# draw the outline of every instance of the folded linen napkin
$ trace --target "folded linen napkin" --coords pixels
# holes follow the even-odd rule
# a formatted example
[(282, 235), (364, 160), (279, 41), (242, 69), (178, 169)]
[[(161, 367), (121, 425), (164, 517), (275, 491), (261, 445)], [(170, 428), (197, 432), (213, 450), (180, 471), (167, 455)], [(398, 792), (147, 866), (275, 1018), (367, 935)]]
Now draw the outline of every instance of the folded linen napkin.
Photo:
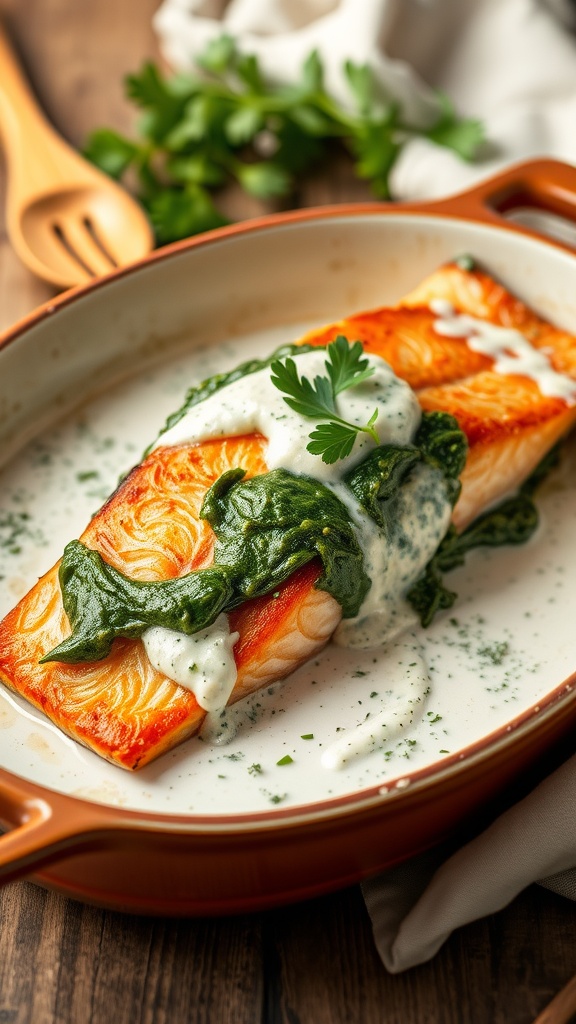
[(432, 958), (454, 929), (504, 908), (526, 887), (537, 880), (546, 887), (570, 899), (576, 898), (576, 757), (572, 757), (542, 782), (526, 797), (500, 816), (480, 835), (447, 857), (445, 847), (437, 848), (362, 884), (363, 893), (372, 922), (376, 944), (384, 964), (390, 972), (396, 973)]
[[(384, 90), (398, 99), (410, 121), (425, 125), (437, 112), (436, 88), (456, 99), (461, 114), (482, 118), (489, 138), (482, 161), (467, 166), (452, 153), (419, 138), (405, 147), (391, 177), (392, 193), (398, 199), (435, 198), (466, 187), (514, 160), (547, 155), (576, 163), (576, 39), (551, 12), (570, 14), (570, 0), (243, 0), (164, 0), (154, 20), (167, 61), (177, 68), (187, 68), (211, 40), (225, 31), (235, 36), (242, 50), (258, 55), (263, 71), (271, 80), (289, 82), (297, 76), (304, 59), (313, 48), (318, 49), (324, 62), (327, 88), (344, 104), (349, 96), (341, 71), (346, 58), (372, 65)], [(363, 890), (380, 956), (389, 971), (398, 972), (431, 958), (454, 929), (503, 907), (534, 880), (576, 900), (576, 757), (572, 758), (480, 835), (454, 853), (442, 846), (364, 883)]]

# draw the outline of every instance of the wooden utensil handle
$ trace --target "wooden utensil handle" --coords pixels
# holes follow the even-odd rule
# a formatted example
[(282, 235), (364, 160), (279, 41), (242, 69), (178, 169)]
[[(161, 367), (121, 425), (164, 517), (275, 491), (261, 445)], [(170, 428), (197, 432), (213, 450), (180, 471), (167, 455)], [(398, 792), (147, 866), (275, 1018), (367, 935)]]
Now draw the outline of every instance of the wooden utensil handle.
[(5, 143), (9, 146), (12, 133), (28, 129), (32, 126), (35, 130), (51, 129), (29, 85), (4, 27), (0, 21), (0, 118), (5, 139)]
[(63, 141), (44, 115), (27, 81), (4, 27), (0, 21), (0, 137), (9, 167), (9, 183), (14, 203), (19, 193), (30, 195), (36, 188), (45, 192), (49, 185), (60, 186), (66, 182), (68, 169), (78, 176), (78, 158)]

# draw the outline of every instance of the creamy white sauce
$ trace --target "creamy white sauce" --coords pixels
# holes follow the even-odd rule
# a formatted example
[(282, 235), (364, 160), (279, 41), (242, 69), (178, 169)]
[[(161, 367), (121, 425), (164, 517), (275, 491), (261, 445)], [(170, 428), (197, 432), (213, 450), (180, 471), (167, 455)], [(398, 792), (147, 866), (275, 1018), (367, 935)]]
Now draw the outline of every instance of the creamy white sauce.
[(342, 620), (335, 633), (333, 640), (341, 646), (364, 648), (380, 646), (416, 624), (417, 614), (404, 598), (437, 549), (449, 526), (452, 508), (447, 496), (444, 478), (440, 472), (427, 465), (422, 464), (415, 467), (407, 481), (403, 484), (386, 534), (360, 509), (353, 510), (342, 489), (338, 494), (348, 505), (356, 522), (357, 531), (364, 555), (365, 569), (373, 583), (356, 617)]
[(193, 692), (200, 707), (209, 712), (217, 711), (225, 706), (233, 689), (237, 676), (233, 647), (239, 637), (238, 633), (231, 633), (227, 616), (221, 613), (211, 626), (189, 636), (163, 627), (154, 626), (147, 629), (142, 636), (147, 655), (152, 665), (164, 675)]
[(46, 720), (46, 718), (22, 706), (19, 699), (17, 699), (2, 686), (1, 696), (3, 701), (7, 704), (21, 717), (33, 723), (40, 728), (54, 736), (71, 751), (81, 762), (85, 761), (84, 749), (74, 740), (69, 737), (58, 727)]
[[(331, 465), (306, 450), (315, 422), (293, 411), (286, 403), (282, 393), (272, 384), (270, 368), (240, 378), (191, 408), (172, 428), (159, 436), (154, 448), (260, 432), (267, 440), (266, 461), (269, 469), (284, 468), (293, 473), (309, 475), (324, 483), (338, 482), (346, 471), (363, 459), (376, 443), (366, 433), (359, 433), (350, 456)], [(380, 411), (375, 426), (380, 443), (403, 445), (410, 443), (420, 422), (421, 412), (417, 399), (409, 385), (397, 377), (387, 363), (378, 357), (370, 355), (367, 360), (375, 372), (372, 377), (357, 387), (341, 392), (337, 399), (337, 410), (340, 416), (349, 422), (364, 426), (376, 408)], [(326, 375), (324, 349), (295, 355), (299, 374), (309, 379)]]
[(385, 685), (393, 690), (393, 696), (388, 699), (383, 710), (375, 713), (369, 712), (364, 722), (349, 730), (326, 748), (321, 756), (322, 767), (330, 769), (342, 769), (350, 760), (365, 756), (373, 751), (381, 748), (383, 744), (393, 740), (421, 716), (423, 701), (430, 688), (429, 670), (418, 640), (414, 633), (388, 644)]
[[(331, 465), (306, 450), (314, 422), (291, 410), (272, 381), (269, 367), (232, 383), (190, 409), (174, 426), (159, 437), (154, 448), (258, 432), (267, 439), (266, 460), (269, 469), (283, 468), (293, 473), (310, 475), (330, 487), (350, 511), (364, 556), (366, 572), (373, 582), (356, 618), (343, 620), (333, 637), (340, 646), (367, 648), (380, 646), (416, 623), (415, 613), (404, 597), (436, 550), (450, 523), (451, 511), (442, 474), (428, 466), (418, 466), (402, 489), (388, 531), (382, 531), (358, 504), (350, 489), (342, 482), (343, 475), (375, 446), (375, 440), (360, 432), (350, 456)], [(375, 374), (367, 381), (338, 395), (337, 413), (350, 422), (365, 426), (376, 407), (379, 413), (375, 426), (380, 444), (409, 445), (413, 440), (421, 418), (420, 406), (412, 389), (379, 356), (369, 355), (368, 360)], [(191, 686), (190, 661), (201, 666), (201, 652), (190, 644), (195, 639), (164, 630), (148, 630), (144, 641), (154, 666), (174, 680)], [(211, 713), (203, 728), (203, 738), (220, 744), (235, 734), (223, 710), (232, 688), (227, 683), (215, 688), (220, 697), (205, 704), (197, 693), (199, 703)], [(326, 374), (326, 352), (320, 350), (295, 355), (300, 376), (310, 379)], [(207, 689), (210, 670), (202, 664), (202, 688)], [(362, 730), (357, 741), (362, 750), (366, 746)]]
[(490, 323), (467, 314), (457, 312), (451, 303), (443, 298), (430, 301), (430, 310), (439, 317), (434, 323), (434, 330), (442, 336), (465, 338), (467, 346), (474, 351), (494, 359), (493, 371), (502, 374), (518, 374), (532, 379), (544, 396), (561, 398), (569, 405), (576, 404), (576, 382), (567, 375), (555, 371), (545, 353), (533, 347), (525, 336), (518, 330)]
[[(201, 727), (199, 735), (203, 742), (217, 746), (225, 746), (234, 740), (246, 714), (246, 706), (248, 701), (258, 698), (258, 690), (239, 702), (208, 712)], [(282, 681), (278, 681), (266, 687), (268, 697), (282, 686)]]
[(211, 712), (208, 712), (203, 722), (199, 732), (200, 738), (205, 742), (217, 746), (223, 746), (229, 744), (236, 737), (237, 729), (236, 716), (231, 716), (229, 707), (223, 707)]
[[(363, 459), (376, 442), (365, 434), (360, 434), (350, 456), (331, 465), (306, 450), (314, 423), (290, 409), (279, 390), (271, 383), (271, 371), (267, 368), (242, 378), (190, 409), (171, 429), (160, 436), (154, 447), (202, 441), (209, 438), (259, 432), (267, 439), (266, 460), (269, 469), (280, 468), (312, 476), (331, 488), (347, 506), (355, 523), (372, 586), (357, 618), (343, 622), (336, 635), (337, 642), (346, 646), (374, 647), (414, 619), (403, 597), (436, 549), (449, 524), (451, 510), (441, 474), (427, 467), (419, 467), (402, 491), (399, 514), (395, 519), (391, 536), (387, 537), (358, 505), (350, 491), (341, 481), (347, 470)], [(375, 426), (380, 442), (404, 446), (411, 443), (420, 422), (421, 410), (413, 390), (395, 375), (387, 363), (377, 356), (369, 355), (368, 360), (375, 373), (367, 382), (338, 395), (338, 414), (351, 422), (365, 425), (376, 407), (380, 412)], [(326, 352), (319, 350), (295, 355), (299, 374), (310, 379), (325, 373)]]

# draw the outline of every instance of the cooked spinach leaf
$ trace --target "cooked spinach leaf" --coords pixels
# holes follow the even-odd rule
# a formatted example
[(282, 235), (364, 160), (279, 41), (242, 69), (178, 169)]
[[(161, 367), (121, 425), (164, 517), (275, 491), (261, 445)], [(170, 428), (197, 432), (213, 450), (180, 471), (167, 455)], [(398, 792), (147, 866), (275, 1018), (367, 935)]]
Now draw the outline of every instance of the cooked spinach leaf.
[(152, 625), (162, 626), (188, 634), (195, 632), (213, 621), (233, 595), (233, 587), (228, 572), (217, 566), (211, 566), (185, 576), (160, 582), (144, 582), (130, 579), (105, 561), (99, 553), (74, 540), (66, 546), (58, 573), (65, 611), (72, 627), (72, 634), (41, 659), (41, 663), (52, 661), (75, 662), (101, 660), (109, 654), (113, 640), (117, 637), (134, 638), (141, 636), (145, 629)]
[(424, 412), (412, 446), (400, 447), (388, 444), (377, 447), (357, 466), (345, 475), (344, 479), (365, 511), (384, 531), (393, 513), (393, 499), (397, 496), (402, 484), (416, 464), (423, 461), (441, 471), (445, 479), (449, 500), (454, 504), (460, 492), (459, 476), (465, 465), (467, 449), (467, 441), (455, 418), (449, 414), (441, 412)]
[(390, 445), (381, 445), (370, 453), (358, 466), (354, 468), (343, 478), (356, 497), (362, 507), (378, 526), (385, 530), (387, 525), (389, 508), (391, 500), (396, 497), (402, 484), (412, 469), (423, 458), (417, 449)]
[(494, 547), (511, 544), (516, 545), (524, 543), (532, 536), (538, 525), (539, 517), (533, 498), (535, 491), (559, 460), (558, 449), (556, 448), (546, 455), (520, 489), (518, 494), (504, 501), (478, 518), (460, 534), (452, 525), (424, 572), (408, 593), (407, 598), (417, 612), (424, 627), (428, 626), (438, 611), (451, 607), (458, 595), (446, 587), (443, 580), (443, 574), (464, 564), (467, 553), (472, 549), (483, 546)]
[(468, 449), (468, 442), (455, 417), (445, 412), (434, 411), (423, 413), (420, 425), (415, 438), (415, 447), (420, 450), (424, 459), (429, 463), (442, 471), (448, 484), (449, 496), (453, 506), (461, 492), (460, 476), (465, 466)]
[[(65, 610), (72, 627), (72, 634), (41, 660), (74, 662), (99, 660), (107, 656), (116, 637), (136, 638), (153, 624), (190, 634), (210, 625), (221, 611), (226, 611), (251, 598), (271, 592), (307, 561), (319, 556), (324, 570), (315, 585), (333, 595), (340, 604), (344, 618), (356, 615), (371, 584), (364, 568), (363, 555), (347, 508), (330, 489), (309, 477), (297, 476), (279, 469), (245, 481), (243, 468), (225, 472), (206, 493), (200, 515), (210, 523), (216, 536), (213, 565), (175, 579), (157, 582), (131, 580), (77, 540), (65, 548), (59, 576)], [(379, 446), (345, 480), (369, 515), (384, 528), (387, 510), (416, 461), (426, 459), (451, 478), (460, 464), (454, 452), (465, 449), (465, 440), (452, 416), (425, 413), (416, 439), (421, 448)], [(189, 391), (184, 404), (167, 422), (165, 430), (174, 424), (193, 406), (239, 378), (269, 366), (280, 357), (311, 350), (312, 346), (285, 346), (265, 360), (252, 360), (227, 373), (214, 376)]]
[(158, 582), (132, 581), (79, 541), (72, 541), (65, 549), (59, 575), (64, 607), (72, 628), (72, 634), (42, 658), (42, 662), (54, 661), (75, 662), (100, 660), (108, 655), (115, 637), (138, 638), (149, 625), (159, 625), (188, 634), (209, 626), (221, 611), (229, 610), (249, 599), (273, 591), (298, 568), (318, 557), (324, 568), (315, 586), (330, 593), (341, 604), (344, 617), (355, 616), (371, 584), (364, 569), (362, 552), (346, 507), (327, 487), (308, 477), (297, 476), (280, 469), (244, 481), (245, 470), (233, 469), (222, 475), (207, 492), (200, 513), (210, 524), (216, 536), (213, 565), (174, 579)]

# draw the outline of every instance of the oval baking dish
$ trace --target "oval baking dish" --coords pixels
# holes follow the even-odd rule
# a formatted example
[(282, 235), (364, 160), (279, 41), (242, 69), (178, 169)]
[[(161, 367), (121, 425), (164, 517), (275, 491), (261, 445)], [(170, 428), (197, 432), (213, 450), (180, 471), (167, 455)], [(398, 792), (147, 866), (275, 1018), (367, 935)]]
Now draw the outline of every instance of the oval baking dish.
[[(555, 609), (552, 585), (543, 584), (541, 629), (553, 631), (538, 642), (546, 690), (525, 689), (518, 669), (512, 698), (485, 732), (458, 731), (458, 715), (446, 733), (445, 747), (423, 764), (409, 759), (343, 787), (318, 791), (300, 783), (290, 798), (233, 805), (210, 795), (186, 813), (187, 759), (185, 744), (166, 768), (161, 760), (144, 770), (137, 789), (105, 784), (89, 759), (83, 763), (81, 786), (65, 763), (75, 756), (69, 742), (55, 767), (42, 744), (29, 742), (30, 727), (43, 733), (41, 720), (22, 726), (22, 705), (13, 701), (4, 723), (14, 720), (17, 738), (5, 743), (0, 758), (0, 878), (6, 881), (25, 876), (75, 898), (116, 909), (159, 914), (220, 914), (260, 908), (309, 897), (356, 882), (449, 837), (511, 791), (510, 786), (568, 737), (576, 721), (576, 699), (569, 646), (570, 583), (566, 583)], [(460, 196), (427, 205), (353, 205), (295, 212), (249, 222), (167, 247), (139, 263), (54, 300), (5, 333), (0, 345), (0, 440), (4, 461), (18, 462), (23, 447), (83, 404), (150, 366), (179, 366), (183, 351), (191, 366), (208, 352), (230, 365), (226, 347), (243, 337), (260, 346), (266, 337), (284, 340), (299, 336), (304, 328), (396, 300), (442, 262), (469, 252), (540, 314), (576, 333), (576, 257), (562, 241), (545, 239), (502, 215), (521, 208), (576, 220), (576, 170), (547, 160), (518, 166)], [(522, 573), (522, 553), (489, 570), (482, 599), (498, 603), (514, 646), (524, 629), (529, 653), (535, 622), (522, 626), (514, 600), (514, 573)], [(568, 577), (576, 555), (576, 534), (561, 556)], [(261, 767), (229, 760), (228, 773), (237, 773)], [(315, 722), (321, 714), (318, 705), (310, 713)]]

